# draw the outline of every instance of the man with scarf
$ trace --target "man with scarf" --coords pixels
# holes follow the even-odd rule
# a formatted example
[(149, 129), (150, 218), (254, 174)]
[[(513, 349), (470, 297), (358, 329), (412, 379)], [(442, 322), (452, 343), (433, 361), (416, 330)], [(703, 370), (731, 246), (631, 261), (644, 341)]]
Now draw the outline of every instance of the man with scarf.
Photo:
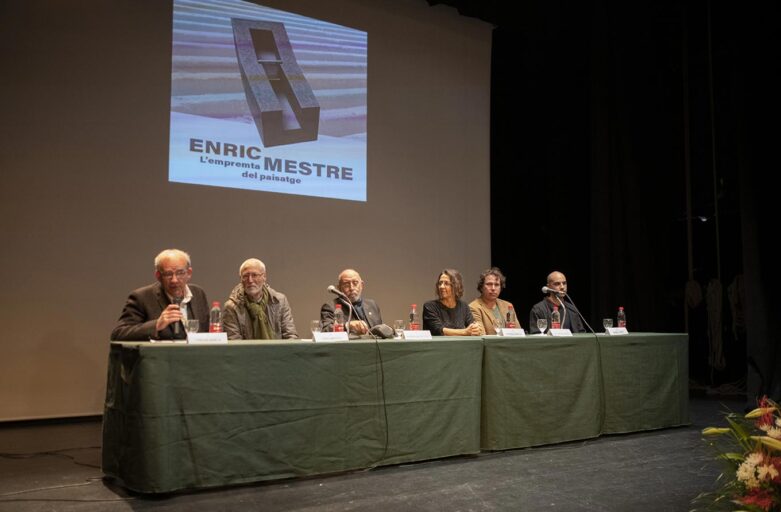
[(286, 296), (274, 290), (266, 283), (267, 277), (265, 263), (252, 257), (241, 264), (239, 274), (241, 281), (232, 291), (225, 305), (223, 315), (223, 327), (229, 339), (285, 339), (298, 338), (290, 305)]
[[(379, 308), (374, 300), (362, 298), (363, 282), (358, 272), (352, 269), (346, 269), (339, 274), (338, 281), (338, 288), (349, 299), (349, 303), (341, 296), (333, 300), (334, 304), (342, 304), (346, 319), (352, 306), (352, 316), (348, 332), (361, 335), (367, 334), (372, 327), (383, 323)], [(332, 331), (334, 320), (334, 305), (327, 303), (321, 307), (321, 322), (323, 331)]]

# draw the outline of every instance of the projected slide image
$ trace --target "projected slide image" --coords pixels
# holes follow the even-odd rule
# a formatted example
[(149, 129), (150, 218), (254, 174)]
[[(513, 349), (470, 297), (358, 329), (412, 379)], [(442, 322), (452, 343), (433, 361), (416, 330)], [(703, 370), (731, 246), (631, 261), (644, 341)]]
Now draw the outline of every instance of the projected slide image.
[(169, 181), (176, 182), (361, 201), (366, 201), (367, 34), (361, 31), (237, 0), (228, 0), (213, 4), (187, 0), (174, 0), (174, 10)]

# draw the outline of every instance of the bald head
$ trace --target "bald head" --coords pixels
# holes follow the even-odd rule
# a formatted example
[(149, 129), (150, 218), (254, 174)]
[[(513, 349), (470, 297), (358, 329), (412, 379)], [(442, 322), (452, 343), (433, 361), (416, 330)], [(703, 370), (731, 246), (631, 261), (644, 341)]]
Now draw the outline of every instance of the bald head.
[[(552, 289), (567, 294), (567, 282), (566, 278), (564, 274), (558, 271), (553, 271), (548, 275), (547, 280), (547, 286)], [(552, 300), (552, 294), (549, 294), (548, 298)]]
[(338, 275), (338, 286), (341, 291), (350, 298), (350, 300), (354, 302), (360, 299), (363, 287), (363, 282), (361, 277), (358, 272), (352, 269), (345, 269)]
[(556, 282), (562, 281), (566, 282), (566, 278), (563, 273), (562, 273), (558, 271), (552, 271), (547, 277), (547, 282), (549, 286), (555, 283)]

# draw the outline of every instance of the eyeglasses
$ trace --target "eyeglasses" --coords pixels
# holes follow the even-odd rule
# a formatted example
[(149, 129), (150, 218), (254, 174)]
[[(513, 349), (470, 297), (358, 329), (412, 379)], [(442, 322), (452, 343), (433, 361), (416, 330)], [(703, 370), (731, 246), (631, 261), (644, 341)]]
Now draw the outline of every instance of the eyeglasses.
[(258, 280), (262, 278), (267, 274), (263, 273), (260, 273), (248, 272), (241, 275), (241, 279), (244, 281), (253, 280)]
[(340, 288), (345, 287), (351, 286), (353, 287), (357, 287), (361, 284), (361, 280), (350, 280), (352, 281), (342, 280), (344, 281), (340, 281), (339, 286), (340, 284)]
[(185, 269), (179, 269), (175, 271), (160, 272), (160, 274), (163, 279), (170, 280), (175, 276), (178, 279), (182, 279), (187, 276), (189, 270)]

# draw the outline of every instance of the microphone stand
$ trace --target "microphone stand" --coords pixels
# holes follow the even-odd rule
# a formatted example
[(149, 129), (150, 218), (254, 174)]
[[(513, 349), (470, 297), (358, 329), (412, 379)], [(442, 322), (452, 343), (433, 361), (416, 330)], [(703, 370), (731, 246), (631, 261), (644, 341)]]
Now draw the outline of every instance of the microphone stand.
[(339, 290), (333, 285), (328, 285), (327, 291), (335, 294), (342, 302), (348, 306), (349, 310), (348, 317), (346, 325), (346, 331), (349, 339), (349, 324), (353, 315), (353, 306), (348, 296)]
[(348, 334), (348, 339), (350, 334), (350, 322), (353, 315), (353, 307), (352, 303), (349, 298), (344, 294), (339, 297), (341, 301), (347, 305), (349, 309), (348, 316), (346, 323), (346, 330)]
[(568, 294), (565, 294), (565, 298), (569, 300), (570, 303), (574, 306), (576, 311), (581, 319), (591, 332), (593, 334), (596, 336), (596, 333), (579, 310), (572, 299)]
[(558, 292), (554, 294), (560, 305), (561, 305), (562, 311), (561, 325), (562, 327), (565, 325), (566, 321), (566, 307), (562, 301), (560, 295), (558, 294), (562, 292)]

